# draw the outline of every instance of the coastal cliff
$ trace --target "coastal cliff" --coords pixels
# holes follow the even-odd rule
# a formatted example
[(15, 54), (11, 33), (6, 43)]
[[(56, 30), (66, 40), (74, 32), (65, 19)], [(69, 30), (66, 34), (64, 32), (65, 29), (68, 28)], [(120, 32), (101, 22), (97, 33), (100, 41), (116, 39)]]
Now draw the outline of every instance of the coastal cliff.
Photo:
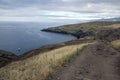
[[(66, 34), (70, 34), (76, 36), (78, 38), (82, 38), (87, 36), (96, 38), (99, 39), (97, 38), (102, 39), (103, 39), (104, 36), (104, 40), (108, 40), (108, 37), (113, 35), (114, 33), (114, 36), (117, 36), (117, 38), (111, 37), (111, 39), (109, 38), (110, 41), (116, 39), (120, 38), (120, 23), (119, 21), (113, 22), (103, 21), (101, 22), (92, 22), (77, 24), (65, 25), (56, 27), (52, 27), (45, 29), (44, 29), (41, 31), (52, 32)], [(112, 39), (113, 38), (115, 39)]]

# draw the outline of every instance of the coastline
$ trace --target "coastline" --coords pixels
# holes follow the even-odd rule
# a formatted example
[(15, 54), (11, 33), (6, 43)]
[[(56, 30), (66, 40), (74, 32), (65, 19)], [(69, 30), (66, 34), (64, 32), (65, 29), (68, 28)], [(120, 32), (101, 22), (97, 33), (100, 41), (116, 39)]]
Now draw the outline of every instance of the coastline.
[(71, 35), (77, 37), (75, 38), (80, 37), (78, 35), (71, 33), (70, 33), (63, 31), (56, 31), (48, 29), (43, 29), (40, 31), (50, 32), (55, 33), (66, 34)]
[[(16, 61), (26, 59), (33, 56), (44, 53), (45, 52), (49, 51), (62, 47), (70, 45), (73, 45), (85, 42), (91, 42), (99, 40), (100, 41), (104, 41), (109, 42), (115, 40), (120, 39), (120, 28), (118, 27), (120, 23), (118, 22), (106, 22), (108, 23), (104, 22), (88, 22), (90, 23), (85, 23), (77, 24), (67, 25), (55, 27), (51, 27), (46, 29), (42, 29), (41, 31), (51, 32), (63, 34), (66, 34), (75, 36), (77, 39), (69, 41), (56, 44), (46, 45), (36, 49), (31, 50), (22, 54), (23, 55), (19, 55), (19, 56), (8, 61), (3, 65), (6, 65), (14, 61)], [(115, 26), (116, 23), (118, 28), (114, 28), (113, 25)], [(8, 53), (10, 52), (5, 51)], [(102, 24), (102, 28), (101, 26)]]
[[(71, 40), (69, 41), (56, 44), (52, 44), (43, 46), (39, 48), (31, 50), (20, 55), (19, 56), (15, 55), (15, 53), (11, 53), (13, 54), (17, 57), (15, 57), (13, 58), (3, 64), (1, 64), (0, 68), (5, 66), (15, 61), (23, 60), (33, 56), (35, 56), (39, 54), (44, 54), (44, 53), (55, 49), (60, 48), (65, 46), (74, 45), (86, 42), (92, 42), (95, 40), (91, 39), (74, 39), (76, 40)], [(6, 53), (10, 54), (10, 52), (6, 51)], [(0, 51), (1, 51), (1, 50), (0, 49)]]
[(84, 32), (80, 30), (80, 31), (73, 33), (69, 32), (62, 30), (64, 31), (60, 30), (53, 30), (49, 28), (47, 29), (43, 29), (40, 31), (50, 32), (55, 33), (66, 34), (74, 36), (78, 39), (81, 38), (88, 36), (92, 35), (88, 32)]

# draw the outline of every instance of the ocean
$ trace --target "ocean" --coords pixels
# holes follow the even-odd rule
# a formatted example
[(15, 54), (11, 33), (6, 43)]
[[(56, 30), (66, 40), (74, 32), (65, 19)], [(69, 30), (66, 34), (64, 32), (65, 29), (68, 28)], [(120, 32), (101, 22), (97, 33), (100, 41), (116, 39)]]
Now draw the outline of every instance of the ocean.
[(44, 45), (50, 44), (54, 44), (63, 42), (71, 40), (76, 39), (74, 36), (65, 34), (54, 33), (46, 32), (41, 31), (41, 29), (43, 29), (49, 27), (53, 27), (66, 24), (68, 23), (51, 22), (0, 22), (0, 50), (10, 51), (11, 52), (17, 55), (20, 55), (30, 50), (38, 48)]

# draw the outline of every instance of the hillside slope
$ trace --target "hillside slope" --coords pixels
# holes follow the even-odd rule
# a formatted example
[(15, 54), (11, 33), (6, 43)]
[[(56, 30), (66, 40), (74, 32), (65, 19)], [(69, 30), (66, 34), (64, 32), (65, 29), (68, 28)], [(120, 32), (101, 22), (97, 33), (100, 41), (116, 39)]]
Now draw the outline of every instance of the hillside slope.
[[(78, 38), (89, 36), (95, 37), (96, 39), (96, 35), (98, 39), (99, 34), (102, 34), (104, 37), (104, 34), (106, 35), (106, 34), (101, 32), (104, 31), (108, 31), (112, 33), (113, 31), (114, 33), (113, 29), (114, 30), (118, 31), (116, 33), (118, 34), (115, 34), (115, 36), (118, 35), (120, 36), (120, 21), (116, 22), (108, 22), (105, 21), (101, 22), (91, 22), (78, 24), (66, 25), (56, 27), (52, 27), (45, 29), (41, 30), (44, 31), (53, 32), (66, 34), (70, 34), (76, 36)], [(118, 29), (119, 29), (119, 31), (115, 30)], [(113, 40), (112, 38), (111, 40)]]
[(100, 43), (102, 42), (99, 43), (90, 45), (83, 50), (81, 54), (69, 63), (54, 73), (49, 79), (50, 80), (120, 80), (120, 73), (119, 75), (120, 69), (120, 63), (119, 65), (120, 59), (119, 60), (120, 56), (120, 53), (118, 52), (108, 45), (104, 43)]
[(68, 61), (73, 57), (79, 53), (77, 52), (79, 52), (86, 46), (90, 44), (88, 43), (81, 43), (83, 44), (75, 45), (67, 46), (60, 48), (47, 52), (43, 53), (45, 54), (40, 54), (26, 59), (14, 62), (4, 67), (0, 68), (0, 80), (43, 80), (47, 79), (50, 74), (57, 68), (61, 66), (66, 62)]

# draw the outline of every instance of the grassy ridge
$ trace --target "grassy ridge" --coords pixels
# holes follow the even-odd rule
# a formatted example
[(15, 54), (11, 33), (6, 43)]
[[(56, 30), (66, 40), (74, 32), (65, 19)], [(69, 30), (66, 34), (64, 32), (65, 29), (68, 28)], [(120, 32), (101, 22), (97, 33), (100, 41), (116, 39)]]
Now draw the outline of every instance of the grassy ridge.
[(112, 41), (111, 43), (113, 47), (114, 48), (119, 51), (120, 51), (120, 40), (114, 40), (116, 41)]
[(69, 60), (74, 56), (78, 54), (78, 51), (82, 50), (84, 46), (86, 46), (91, 43), (82, 43), (84, 44), (76, 45), (69, 46), (63, 47), (55, 50), (49, 51), (51, 52), (46, 52), (46, 53), (35, 56), (22, 61), (15, 62), (5, 67), (0, 69), (0, 80), (45, 80), (56, 68), (61, 66), (62, 65), (67, 61)]

